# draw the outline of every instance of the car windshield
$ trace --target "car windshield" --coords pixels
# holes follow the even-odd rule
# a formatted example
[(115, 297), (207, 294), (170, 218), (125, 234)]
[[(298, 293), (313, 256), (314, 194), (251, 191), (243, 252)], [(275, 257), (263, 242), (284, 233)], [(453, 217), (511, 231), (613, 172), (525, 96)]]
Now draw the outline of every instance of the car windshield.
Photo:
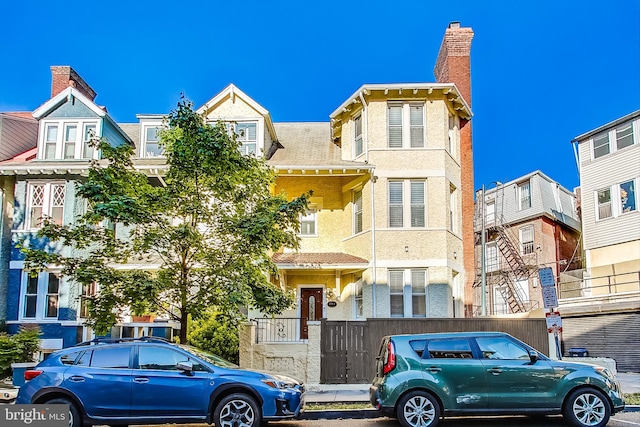
[(179, 348), (180, 347), (192, 353), (210, 363), (219, 367), (226, 368), (239, 368), (239, 366), (221, 357), (203, 350), (197, 348), (192, 346), (179, 344)]

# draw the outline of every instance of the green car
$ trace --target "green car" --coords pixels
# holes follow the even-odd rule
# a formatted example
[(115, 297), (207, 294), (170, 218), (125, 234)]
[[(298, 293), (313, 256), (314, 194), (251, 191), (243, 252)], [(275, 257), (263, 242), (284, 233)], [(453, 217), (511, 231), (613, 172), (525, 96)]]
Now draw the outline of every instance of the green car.
[(463, 332), (388, 336), (383, 338), (377, 360), (376, 375), (370, 388), (370, 402), (386, 416), (396, 417), (403, 427), (435, 427), (443, 416), (462, 415), (540, 415), (563, 414), (565, 420), (578, 427), (604, 427), (611, 415), (623, 409), (625, 404), (619, 383), (611, 372), (605, 368), (588, 364), (549, 359), (528, 345), (505, 333), (497, 332)]

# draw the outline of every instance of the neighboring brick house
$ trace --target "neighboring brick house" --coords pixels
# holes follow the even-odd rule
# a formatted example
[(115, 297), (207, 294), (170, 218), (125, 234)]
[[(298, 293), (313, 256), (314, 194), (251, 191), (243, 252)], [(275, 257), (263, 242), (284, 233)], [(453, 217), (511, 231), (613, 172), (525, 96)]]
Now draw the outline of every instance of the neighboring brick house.
[[(293, 197), (313, 189), (308, 212), (301, 219), (301, 249), (295, 252), (285, 248), (272, 256), (280, 271), (273, 281), (296, 293), (296, 307), (282, 314), (277, 328), (266, 319), (259, 333), (277, 332), (286, 336), (287, 345), (269, 342), (264, 352), (290, 354), (294, 343), (302, 345), (304, 356), (294, 362), (296, 373), (304, 379), (307, 361), (321, 357), (315, 350), (304, 347), (309, 339), (308, 321), (323, 319), (355, 320), (376, 317), (464, 317), (470, 306), (466, 294), (473, 282), (473, 175), (471, 151), (469, 50), (473, 32), (454, 23), (447, 29), (436, 64), (436, 83), (364, 84), (330, 114), (328, 123), (273, 123), (269, 112), (232, 83), (197, 110), (209, 121), (228, 121), (241, 136), (243, 152), (264, 155), (277, 176), (273, 191)], [(74, 182), (86, 174), (90, 159), (99, 155), (86, 150), (84, 137), (90, 129), (114, 144), (135, 144), (136, 152), (135, 164), (152, 179), (162, 176), (165, 165), (155, 130), (162, 125), (162, 115), (138, 115), (138, 123), (115, 123), (104, 109), (94, 104), (95, 92), (69, 67), (53, 67), (52, 98), (34, 112), (40, 130), (29, 158), (16, 157), (0, 164), (0, 173), (16, 185), (12, 224), (14, 240), (35, 233), (38, 209), (66, 223), (83, 209), (74, 192)], [(40, 323), (48, 350), (70, 345), (91, 335), (82, 323), (80, 294), (94, 290), (77, 289), (51, 271), (32, 281), (22, 270), (21, 255), (14, 249), (11, 256), (7, 321), (14, 332), (23, 323)], [(153, 332), (154, 325), (127, 316), (112, 332), (117, 335), (136, 336)], [(289, 354), (284, 358), (271, 357), (272, 367), (290, 370)], [(263, 318), (260, 313), (249, 311), (249, 318)], [(251, 363), (259, 365), (257, 356)]]
[(640, 368), (640, 343), (638, 331), (640, 327), (640, 195), (637, 188), (640, 183), (640, 109), (574, 138), (573, 142), (577, 147), (580, 182), (582, 224), (586, 268), (584, 275), (566, 279), (560, 284), (561, 312), (569, 328), (565, 328), (564, 337), (565, 347), (586, 347), (590, 355), (612, 357), (617, 360), (618, 370), (637, 372)]
[(476, 236), (476, 276), (473, 303), (475, 316), (482, 313), (482, 271), (481, 256), (482, 245), (481, 232), (485, 230), (485, 311), (487, 315), (522, 313), (545, 307), (538, 281), (538, 268), (551, 267), (557, 279), (563, 272), (581, 268), (581, 243), (580, 220), (578, 216), (574, 194), (541, 172), (536, 171), (506, 183), (499, 183), (494, 187), (485, 190), (483, 199), (482, 190), (477, 193), (476, 219), (475, 224)]

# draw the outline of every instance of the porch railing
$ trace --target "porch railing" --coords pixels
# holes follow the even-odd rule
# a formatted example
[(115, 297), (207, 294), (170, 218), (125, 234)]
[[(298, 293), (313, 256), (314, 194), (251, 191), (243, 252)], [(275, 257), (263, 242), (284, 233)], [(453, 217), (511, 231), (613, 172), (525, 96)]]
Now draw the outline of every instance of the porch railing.
[(251, 320), (256, 323), (256, 343), (269, 343), (276, 342), (280, 343), (287, 342), (296, 342), (300, 341), (300, 330), (301, 318), (256, 318)]
[(631, 292), (636, 293), (640, 291), (640, 271), (635, 272), (625, 273), (598, 277), (592, 277), (560, 282), (558, 288), (558, 299), (564, 299), (604, 296)]

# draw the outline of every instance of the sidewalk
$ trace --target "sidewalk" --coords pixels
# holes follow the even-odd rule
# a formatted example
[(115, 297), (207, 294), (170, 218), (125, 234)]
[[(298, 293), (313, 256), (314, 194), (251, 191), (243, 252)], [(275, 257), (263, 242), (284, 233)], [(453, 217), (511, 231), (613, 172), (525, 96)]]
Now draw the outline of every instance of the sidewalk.
[[(369, 402), (369, 384), (312, 384), (307, 386), (307, 390), (305, 396), (305, 403), (319, 403), (342, 402), (348, 403), (353, 402), (360, 402), (364, 403)], [(623, 393), (640, 393), (640, 373), (618, 373), (616, 376), (620, 382)]]

